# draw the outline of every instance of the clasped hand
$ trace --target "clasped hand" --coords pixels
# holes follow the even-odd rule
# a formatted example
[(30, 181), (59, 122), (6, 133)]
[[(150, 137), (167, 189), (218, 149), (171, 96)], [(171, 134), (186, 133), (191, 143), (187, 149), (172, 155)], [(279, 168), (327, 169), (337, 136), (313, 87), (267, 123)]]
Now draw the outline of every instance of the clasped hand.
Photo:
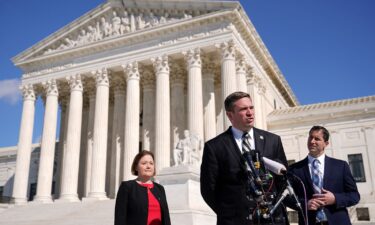
[(335, 197), (332, 192), (322, 188), (321, 193), (319, 194), (314, 194), (312, 200), (311, 198), (308, 202), (308, 209), (311, 210), (316, 210), (322, 207), (335, 204)]

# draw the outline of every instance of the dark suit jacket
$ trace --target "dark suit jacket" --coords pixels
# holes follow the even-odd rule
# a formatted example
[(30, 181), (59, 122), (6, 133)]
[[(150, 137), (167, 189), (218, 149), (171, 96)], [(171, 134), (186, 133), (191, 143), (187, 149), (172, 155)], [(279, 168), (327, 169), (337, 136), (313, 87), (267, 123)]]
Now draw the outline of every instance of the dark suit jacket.
[[(122, 182), (119, 188), (116, 199), (115, 212), (115, 225), (146, 225), (148, 217), (148, 199), (147, 188), (139, 185), (135, 180), (129, 180), (131, 181)], [(168, 208), (165, 192), (163, 186), (154, 182), (154, 187), (150, 189), (153, 194), (159, 202), (160, 204), (162, 219), (162, 225), (170, 225), (169, 209)]]
[[(201, 175), (200, 179), (201, 189), (201, 194), (206, 202), (217, 215), (217, 224), (224, 225), (238, 225), (249, 224), (248, 218), (250, 211), (250, 207), (255, 203), (249, 201), (246, 195), (247, 181), (246, 168), (239, 149), (232, 134), (231, 127), (228, 130), (209, 141), (205, 143), (201, 168)], [(280, 137), (276, 135), (260, 129), (253, 128), (254, 132), (255, 145), (256, 149), (260, 151), (261, 155), (271, 159), (276, 160), (286, 165), (287, 163)]]
[[(350, 225), (351, 224), (346, 207), (352, 206), (358, 203), (360, 199), (356, 184), (350, 171), (348, 164), (344, 161), (325, 156), (325, 163), (323, 183), (323, 188), (326, 189), (334, 194), (336, 200), (336, 204), (325, 207), (324, 211), (330, 224)], [(313, 193), (314, 194), (311, 177), (308, 165), (308, 157), (290, 166), (290, 172), (300, 178), (303, 183), (304, 183), (306, 190), (307, 201), (312, 198)], [(301, 204), (305, 209), (304, 200), (304, 195), (302, 185), (295, 181), (293, 184), (295, 192), (300, 199)], [(316, 211), (308, 211), (309, 224), (315, 224)], [(299, 213), (299, 224), (303, 225), (305, 224), (301, 213)]]

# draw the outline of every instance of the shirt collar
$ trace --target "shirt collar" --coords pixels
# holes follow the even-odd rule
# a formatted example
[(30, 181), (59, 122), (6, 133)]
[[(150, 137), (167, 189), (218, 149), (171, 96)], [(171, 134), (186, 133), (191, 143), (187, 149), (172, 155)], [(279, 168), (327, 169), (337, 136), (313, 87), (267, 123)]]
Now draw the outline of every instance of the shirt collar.
[(308, 155), (308, 163), (311, 164), (312, 164), (312, 163), (314, 159), (318, 159), (321, 165), (326, 161), (324, 161), (325, 159), (325, 154), (322, 154), (322, 155), (316, 158), (310, 155)]
[[(242, 139), (242, 137), (244, 133), (244, 131), (242, 131), (232, 126), (231, 128), (233, 135), (235, 139)], [(247, 133), (250, 135), (251, 139), (255, 140), (254, 139), (254, 132), (252, 127)]]

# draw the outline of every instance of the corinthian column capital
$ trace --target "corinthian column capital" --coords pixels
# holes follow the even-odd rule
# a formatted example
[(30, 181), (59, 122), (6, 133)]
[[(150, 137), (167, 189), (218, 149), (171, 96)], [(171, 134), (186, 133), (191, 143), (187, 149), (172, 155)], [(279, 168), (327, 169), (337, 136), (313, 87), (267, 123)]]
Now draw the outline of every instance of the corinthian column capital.
[(200, 53), (200, 49), (198, 48), (194, 48), (196, 49), (192, 49), (185, 52), (183, 52), (183, 56), (184, 55), (186, 60), (187, 66), (188, 69), (194, 67), (199, 67), (199, 69), (202, 65)]
[(170, 68), (169, 67), (168, 60), (168, 56), (166, 55), (162, 55), (164, 56), (153, 58), (151, 58), (152, 64), (153, 62), (154, 69), (156, 74), (161, 73), (169, 73)]
[(36, 99), (35, 94), (34, 86), (31, 84), (24, 84), (26, 85), (22, 85), (20, 88), (22, 92), (24, 100), (34, 100)]
[(76, 74), (76, 75), (69, 76), (67, 79), (68, 82), (70, 87), (70, 91), (83, 91), (83, 86), (81, 78), (81, 75), (80, 74)]
[(137, 62), (133, 62), (125, 65), (122, 65), (122, 67), (126, 75), (126, 79), (127, 81), (132, 80), (138, 80), (140, 79), (139, 74), (138, 64)]
[(95, 71), (92, 71), (92, 74), (95, 75), (96, 80), (96, 86), (109, 86), (109, 77), (107, 68), (103, 68)]
[(57, 84), (55, 79), (51, 79), (51, 80), (46, 81), (42, 83), (43, 86), (45, 90), (47, 96), (58, 96), (58, 89)]
[(226, 42), (216, 45), (221, 51), (222, 56), (222, 60), (235, 60), (236, 48), (234, 41), (229, 41), (227, 42)]
[(248, 71), (248, 67), (249, 67), (244, 58), (240, 57), (242, 58), (240, 58), (237, 60), (236, 61), (236, 72), (239, 73), (246, 73), (247, 69)]

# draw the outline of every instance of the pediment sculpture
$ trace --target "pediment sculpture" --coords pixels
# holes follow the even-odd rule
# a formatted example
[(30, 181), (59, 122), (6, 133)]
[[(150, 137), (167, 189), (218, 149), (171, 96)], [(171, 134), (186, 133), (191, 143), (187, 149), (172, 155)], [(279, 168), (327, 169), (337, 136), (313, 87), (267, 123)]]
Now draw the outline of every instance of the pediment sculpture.
[(152, 12), (146, 13), (139, 12), (138, 14), (130, 13), (126, 10), (119, 12), (114, 10), (107, 15), (102, 15), (90, 22), (90, 25), (81, 28), (73, 34), (68, 35), (58, 42), (58, 44), (53, 47), (48, 48), (42, 53), (45, 55), (62, 50), (69, 49), (77, 46), (81, 46), (86, 44), (127, 34), (133, 32), (180, 20), (192, 18), (192, 15), (184, 13), (177, 16), (171, 16), (167, 11), (160, 15), (157, 15)]

